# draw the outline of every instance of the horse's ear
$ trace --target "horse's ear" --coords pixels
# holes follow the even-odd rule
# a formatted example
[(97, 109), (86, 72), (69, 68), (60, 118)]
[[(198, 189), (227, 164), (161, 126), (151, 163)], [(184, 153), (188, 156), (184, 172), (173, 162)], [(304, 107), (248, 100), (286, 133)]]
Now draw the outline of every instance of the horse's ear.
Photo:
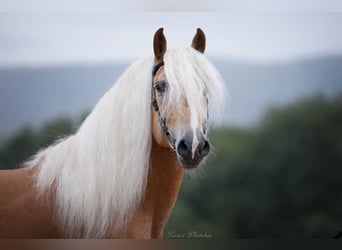
[(154, 37), (153, 44), (155, 59), (158, 61), (162, 60), (164, 55), (166, 51), (167, 46), (166, 39), (163, 33), (163, 28), (160, 28), (155, 32)]
[(204, 53), (206, 44), (206, 38), (204, 32), (199, 28), (197, 28), (197, 31), (192, 41), (192, 45), (191, 46), (195, 49), (202, 53)]

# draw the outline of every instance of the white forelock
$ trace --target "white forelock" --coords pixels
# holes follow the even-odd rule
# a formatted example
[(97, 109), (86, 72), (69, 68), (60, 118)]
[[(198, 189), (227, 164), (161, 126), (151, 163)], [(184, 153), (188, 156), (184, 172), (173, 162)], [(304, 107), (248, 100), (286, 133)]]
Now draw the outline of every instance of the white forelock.
[[(190, 47), (175, 47), (167, 50), (164, 57), (165, 67), (165, 73), (170, 85), (170, 88), (167, 94), (165, 105), (161, 110), (165, 112), (176, 104), (183, 105), (182, 98), (186, 99), (190, 109), (194, 110), (198, 114), (206, 113), (207, 99), (209, 103), (209, 111), (212, 115), (220, 110), (224, 95), (224, 88), (222, 82), (221, 76), (203, 54)], [(177, 109), (182, 111), (182, 107), (178, 105)]]

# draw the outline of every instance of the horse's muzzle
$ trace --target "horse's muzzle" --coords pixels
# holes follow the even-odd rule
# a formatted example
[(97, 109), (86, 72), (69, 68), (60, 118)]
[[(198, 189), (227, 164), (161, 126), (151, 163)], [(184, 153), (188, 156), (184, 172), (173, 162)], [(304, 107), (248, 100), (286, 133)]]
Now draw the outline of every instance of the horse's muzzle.
[(207, 156), (210, 150), (210, 146), (209, 143), (202, 134), (198, 133), (196, 137), (194, 139), (193, 133), (186, 133), (184, 137), (180, 140), (176, 146), (177, 156), (178, 154), (178, 159), (182, 166), (189, 169), (197, 167), (202, 161), (205, 156)]

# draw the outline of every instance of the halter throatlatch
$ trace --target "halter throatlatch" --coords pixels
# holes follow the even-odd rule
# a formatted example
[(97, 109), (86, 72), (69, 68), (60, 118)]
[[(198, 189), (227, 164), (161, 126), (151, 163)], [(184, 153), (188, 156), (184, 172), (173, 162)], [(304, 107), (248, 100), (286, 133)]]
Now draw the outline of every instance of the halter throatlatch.
[(152, 72), (152, 92), (151, 103), (154, 109), (158, 116), (158, 120), (161, 127), (168, 140), (170, 146), (174, 151), (176, 148), (175, 143), (175, 139), (172, 133), (168, 128), (165, 122), (165, 118), (162, 117), (160, 113), (159, 107), (157, 102), (155, 90), (155, 86), (153, 86), (153, 79), (160, 67), (164, 66), (164, 61), (161, 61), (153, 67)]

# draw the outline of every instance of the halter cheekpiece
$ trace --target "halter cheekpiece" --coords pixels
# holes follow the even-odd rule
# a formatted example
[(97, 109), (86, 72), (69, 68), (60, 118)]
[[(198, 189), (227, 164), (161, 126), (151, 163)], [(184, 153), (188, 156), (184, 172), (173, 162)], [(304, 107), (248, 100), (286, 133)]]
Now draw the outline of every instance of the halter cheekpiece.
[(152, 72), (152, 92), (151, 103), (156, 113), (157, 113), (159, 122), (162, 129), (168, 140), (170, 146), (174, 151), (176, 148), (175, 143), (175, 139), (172, 133), (168, 128), (165, 122), (165, 118), (162, 117), (160, 113), (159, 107), (157, 102), (156, 95), (155, 90), (156, 92), (155, 86), (153, 86), (153, 79), (160, 67), (164, 66), (164, 61), (161, 61), (153, 67)]

